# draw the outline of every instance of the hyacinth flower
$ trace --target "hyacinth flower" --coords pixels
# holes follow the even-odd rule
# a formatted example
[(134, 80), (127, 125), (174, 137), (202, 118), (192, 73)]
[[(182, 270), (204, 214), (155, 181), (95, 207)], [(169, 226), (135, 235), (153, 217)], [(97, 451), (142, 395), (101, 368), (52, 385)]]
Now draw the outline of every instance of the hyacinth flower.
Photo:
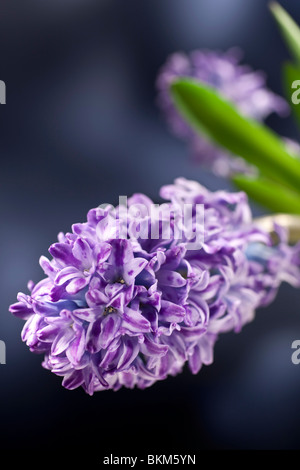
[[(32, 352), (44, 354), (43, 366), (62, 378), (62, 385), (68, 389), (82, 387), (90, 395), (101, 390), (138, 387), (142, 389), (181, 372), (186, 364), (195, 375), (203, 366), (213, 363), (214, 346), (220, 335), (229, 331), (239, 332), (249, 322), (253, 320), (257, 309), (270, 304), (274, 300), (282, 281), (298, 288), (300, 284), (300, 162), (282, 139), (261, 123), (248, 118), (212, 87), (196, 79), (176, 79), (170, 86), (170, 95), (177, 110), (196, 133), (205, 131), (211, 140), (234, 155), (238, 155), (255, 170), (251, 177), (239, 174), (231, 178), (242, 192), (210, 191), (198, 183), (181, 178), (161, 189), (160, 196), (168, 202), (158, 208), (146, 195), (136, 194), (115, 209), (110, 205), (89, 210), (86, 222), (74, 224), (68, 234), (59, 233), (58, 241), (49, 247), (51, 259), (42, 256), (39, 262), (46, 276), (39, 283), (28, 282), (29, 294), (18, 293), (18, 302), (10, 306), (11, 313), (25, 321), (21, 336)], [(297, 62), (288, 67), (286, 75), (288, 86), (300, 69), (300, 30), (279, 5), (271, 7)], [(248, 196), (273, 212), (269, 216), (253, 220), (248, 200)], [(198, 217), (199, 206), (205, 218)], [(299, 110), (292, 109), (299, 118)]]
[[(188, 142), (191, 150), (191, 154), (195, 162), (202, 164), (220, 176), (226, 177), (236, 173), (245, 172), (250, 173), (254, 172), (254, 168), (249, 166), (239, 155), (234, 157), (225, 150), (211, 141), (202, 133), (197, 133), (190, 124), (183, 117), (174, 104), (170, 90), (171, 84), (180, 78), (190, 78), (207, 84), (216, 89), (219, 93), (230, 101), (246, 116), (261, 121), (274, 112), (285, 117), (289, 112), (289, 107), (286, 101), (280, 96), (267, 89), (265, 74), (260, 71), (254, 71), (248, 66), (240, 64), (241, 51), (235, 48), (224, 52), (204, 50), (195, 50), (188, 54), (179, 52), (173, 54), (168, 57), (165, 64), (161, 68), (157, 80), (157, 87), (158, 93), (157, 102), (174, 134)], [(296, 154), (300, 154), (299, 147), (292, 140), (291, 144), (294, 148)]]
[[(180, 373), (185, 365), (195, 374), (205, 365), (212, 364), (214, 346), (220, 334), (230, 331), (239, 332), (244, 325), (253, 320), (257, 308), (267, 305), (273, 300), (281, 283), (286, 282), (296, 287), (300, 287), (300, 245), (287, 245), (284, 231), (276, 226), (277, 242), (273, 243), (269, 233), (254, 224), (245, 192), (211, 192), (196, 182), (179, 178), (174, 184), (163, 187), (159, 195), (167, 201), (162, 212), (144, 194), (135, 194), (127, 201), (127, 206), (96, 208), (89, 211), (85, 222), (74, 224), (70, 233), (59, 234), (58, 242), (50, 246), (51, 261), (43, 255), (39, 261), (46, 277), (36, 284), (29, 283), (30, 294), (18, 293), (18, 302), (10, 306), (10, 312), (26, 321), (22, 331), (22, 339), (32, 352), (44, 354), (43, 366), (62, 378), (62, 383), (68, 390), (82, 386), (88, 394), (107, 389), (118, 390), (121, 386), (145, 388), (172, 375)], [(204, 232), (201, 244), (193, 246), (193, 235), (186, 229), (191, 226)], [(204, 211), (205, 223), (201, 228), (196, 217), (196, 209), (200, 204)], [(188, 219), (179, 217), (186, 205), (192, 208)], [(170, 231), (163, 230), (167, 212)], [(175, 229), (181, 224), (179, 236)]]

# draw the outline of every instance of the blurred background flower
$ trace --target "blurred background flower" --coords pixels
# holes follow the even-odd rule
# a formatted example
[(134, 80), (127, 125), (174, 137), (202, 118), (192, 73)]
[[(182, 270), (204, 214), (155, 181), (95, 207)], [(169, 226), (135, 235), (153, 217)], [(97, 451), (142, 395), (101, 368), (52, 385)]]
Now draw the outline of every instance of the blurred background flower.
[[(88, 397), (79, 389), (71, 393), (60, 386), (60, 379), (40, 368), (40, 357), (30, 353), (20, 339), (22, 323), (8, 312), (8, 305), (14, 302), (16, 291), (22, 291), (29, 277), (37, 282), (43, 274), (36, 261), (53, 241), (59, 231), (69, 231), (74, 221), (83, 221), (89, 208), (105, 202), (116, 204), (119, 195), (142, 192), (155, 200), (160, 186), (170, 183), (179, 176), (198, 180), (210, 189), (232, 189), (230, 182), (219, 177), (191, 162), (186, 144), (170, 134), (156, 102), (156, 78), (160, 68), (174, 51), (188, 52), (196, 49), (225, 50), (238, 45), (244, 52), (244, 62), (256, 70), (264, 70), (268, 78), (268, 88), (281, 95), (281, 63), (289, 57), (267, 8), (268, 0), (180, 0), (124, 1), (120, 0), (61, 2), (14, 1), (4, 0), (1, 5), (0, 30), (0, 78), (7, 84), (7, 104), (0, 108), (1, 190), (1, 296), (3, 307), (0, 319), (0, 338), (7, 344), (7, 364), (0, 367), (1, 385), (0, 394), (1, 448), (17, 450), (41, 447), (54, 436), (65, 445), (74, 445), (81, 429), (81, 449), (89, 451), (89, 457), (98, 463), (102, 449), (134, 455), (137, 441), (141, 452), (170, 451), (194, 453), (202, 449), (237, 448), (290, 448), (299, 446), (299, 370), (291, 361), (291, 342), (299, 336), (299, 292), (287, 285), (281, 287), (275, 303), (259, 312), (256, 319), (238, 335), (228, 333), (216, 344), (214, 364), (195, 376), (187, 372), (159, 383), (146, 390), (122, 390)], [(265, 121), (281, 135), (300, 140), (291, 118), (282, 119), (273, 113)], [(296, 19), (300, 20), (300, 4), (287, 0), (284, 5)], [(142, 444), (137, 419), (145, 419)], [(116, 423), (126, 430), (126, 435), (116, 432)], [(253, 204), (254, 215), (260, 215), (263, 211)]]
[(204, 135), (195, 132), (179, 113), (174, 105), (169, 86), (177, 79), (187, 77), (201, 81), (213, 87), (223, 96), (229, 100), (246, 116), (261, 121), (274, 112), (285, 117), (289, 112), (288, 103), (280, 96), (270, 91), (266, 86), (265, 74), (260, 71), (254, 71), (248, 66), (239, 63), (243, 52), (236, 48), (223, 53), (209, 50), (196, 50), (186, 54), (178, 52), (171, 55), (161, 69), (157, 79), (158, 97), (158, 104), (164, 113), (168, 123), (174, 134), (188, 142), (193, 157), (196, 162), (204, 165), (220, 176), (229, 176), (235, 173), (255, 173), (255, 169), (246, 164), (244, 160), (238, 156), (234, 156), (207, 139)]

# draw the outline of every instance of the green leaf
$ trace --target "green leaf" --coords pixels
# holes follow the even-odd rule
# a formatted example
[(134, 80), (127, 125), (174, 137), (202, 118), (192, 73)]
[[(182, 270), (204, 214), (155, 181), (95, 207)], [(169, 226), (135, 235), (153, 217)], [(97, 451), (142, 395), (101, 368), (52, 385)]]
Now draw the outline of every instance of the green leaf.
[(248, 194), (249, 198), (276, 213), (296, 214), (300, 214), (300, 196), (297, 194), (269, 180), (262, 178), (252, 178), (241, 175), (237, 175), (233, 177), (233, 181), (238, 188)]
[(297, 66), (290, 63), (283, 64), (283, 72), (284, 88), (285, 94), (289, 102), (292, 109), (294, 115), (300, 127), (300, 66)]
[(197, 132), (204, 133), (213, 141), (238, 156), (242, 157), (251, 164), (256, 166), (264, 177), (278, 182), (300, 193), (300, 162), (288, 152), (284, 143), (277, 135), (266, 126), (243, 116), (238, 112), (234, 105), (221, 96), (212, 88), (206, 84), (186, 78), (178, 80), (172, 84), (171, 91), (175, 105), (185, 118)]
[(300, 29), (298, 25), (282, 6), (276, 2), (271, 2), (270, 9), (274, 17), (278, 24), (286, 44), (289, 49), (291, 54), (300, 65)]

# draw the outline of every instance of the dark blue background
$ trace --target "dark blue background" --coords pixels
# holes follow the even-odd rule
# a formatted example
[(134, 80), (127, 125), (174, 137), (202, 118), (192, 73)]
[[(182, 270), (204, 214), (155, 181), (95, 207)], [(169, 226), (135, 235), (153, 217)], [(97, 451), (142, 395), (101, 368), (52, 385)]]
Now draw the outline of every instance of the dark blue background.
[[(178, 176), (197, 179), (211, 189), (230, 188), (227, 182), (214, 177), (191, 163), (186, 146), (170, 134), (156, 105), (155, 81), (158, 69), (173, 51), (201, 48), (225, 49), (238, 45), (245, 51), (244, 62), (266, 71), (270, 88), (281, 94), (281, 63), (289, 57), (264, 0), (43, 0), (2, 0), (0, 16), (0, 77), (7, 85), (7, 104), (0, 107), (0, 220), (1, 294), (0, 337), (7, 344), (7, 365), (0, 365), (0, 449), (16, 450), (32, 450), (46, 447), (48, 456), (55, 456), (58, 448), (67, 449), (68, 456), (87, 455), (98, 464), (110, 452), (133, 455), (158, 451), (196, 454), (205, 449), (287, 449), (300, 447), (300, 368), (291, 363), (291, 342), (300, 338), (300, 292), (283, 285), (273, 306), (257, 312), (257, 319), (239, 334), (228, 334), (221, 337), (215, 349), (215, 363), (194, 376), (187, 370), (181, 375), (157, 384), (145, 391), (124, 389), (117, 392), (101, 392), (89, 398), (82, 390), (68, 391), (62, 388), (61, 379), (40, 367), (42, 357), (33, 355), (21, 341), (20, 334), (23, 322), (7, 313), (9, 304), (14, 302), (18, 291), (25, 291), (28, 279), (38, 280), (43, 276), (37, 260), (55, 240), (59, 231), (68, 231), (72, 223), (83, 221), (89, 209), (105, 202), (117, 203), (119, 196), (141, 191), (156, 200), (160, 186), (171, 182)], [(282, 135), (299, 138), (291, 118), (283, 120), (273, 116), (267, 122)], [(298, 0), (281, 2), (300, 23), (300, 5)], [(255, 214), (262, 213), (259, 208), (253, 207)]]

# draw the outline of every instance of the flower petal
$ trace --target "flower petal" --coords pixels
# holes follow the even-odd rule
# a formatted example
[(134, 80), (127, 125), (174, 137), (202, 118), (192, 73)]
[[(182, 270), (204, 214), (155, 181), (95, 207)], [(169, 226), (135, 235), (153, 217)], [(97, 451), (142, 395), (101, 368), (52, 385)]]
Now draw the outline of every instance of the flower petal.
[(18, 302), (14, 304), (13, 304), (9, 307), (9, 311), (14, 315), (17, 317), (21, 318), (24, 320), (28, 320), (34, 313), (33, 309), (29, 306), (22, 302)]
[(69, 294), (75, 294), (85, 287), (88, 283), (89, 282), (89, 278), (87, 277), (79, 277), (81, 278), (76, 278), (74, 279), (67, 285), (66, 290)]
[(137, 342), (136, 338), (131, 338), (127, 336), (123, 336), (123, 350), (121, 356), (117, 365), (117, 369), (120, 371), (122, 370), (126, 370), (137, 356), (139, 352), (138, 342)]
[(186, 341), (191, 342), (197, 341), (206, 333), (207, 329), (207, 328), (202, 325), (198, 325), (200, 326), (189, 327), (185, 327), (181, 326), (180, 329), (180, 333), (181, 335)]
[(99, 336), (99, 343), (101, 348), (106, 349), (109, 345), (115, 338), (122, 322), (121, 318), (116, 314), (112, 313), (105, 316), (102, 321), (101, 326), (101, 332)]
[(60, 265), (65, 266), (71, 266), (69, 265), (79, 266), (80, 264), (78, 260), (73, 256), (72, 249), (71, 245), (69, 245), (65, 243), (55, 243), (50, 246), (49, 251), (50, 253), (53, 257)]
[(148, 263), (148, 261), (143, 258), (134, 258), (134, 259), (125, 265), (123, 271), (123, 278), (125, 282), (127, 285), (131, 285), (134, 281), (136, 276), (143, 270)]
[(168, 346), (163, 344), (155, 343), (154, 341), (150, 341), (146, 336), (144, 341), (145, 342), (140, 345), (140, 351), (144, 354), (148, 356), (158, 356), (160, 357), (165, 355), (168, 351)]
[(81, 370), (72, 370), (72, 371), (66, 374), (63, 379), (62, 384), (66, 389), (72, 390), (78, 388), (84, 381), (83, 371)]
[(74, 365), (78, 365), (80, 362), (83, 355), (85, 351), (85, 335), (84, 331), (81, 327), (76, 333), (76, 337), (70, 344), (66, 351), (66, 355), (73, 366)]
[(55, 356), (56, 356), (62, 353), (69, 346), (70, 342), (74, 339), (75, 335), (74, 330), (70, 327), (60, 331), (58, 335), (56, 337), (52, 344), (51, 350), (51, 354)]
[(111, 254), (109, 258), (109, 263), (116, 266), (118, 268), (123, 267), (124, 265), (129, 263), (133, 258), (133, 252), (132, 247), (129, 241), (125, 239), (118, 239), (113, 241), (111, 245), (112, 249)]
[(164, 285), (172, 287), (181, 287), (185, 286), (187, 281), (178, 272), (174, 271), (170, 271), (166, 269), (162, 269), (164, 270), (159, 271), (156, 275), (160, 285), (164, 286)]
[(40, 341), (52, 343), (57, 336), (60, 330), (60, 328), (58, 325), (52, 324), (53, 325), (48, 325), (43, 328), (37, 332), (37, 336)]
[(73, 266), (67, 266), (59, 271), (56, 276), (54, 280), (55, 284), (60, 285), (64, 284), (66, 282), (71, 280), (75, 278), (82, 277), (82, 272), (78, 270), (79, 269)]
[(198, 345), (196, 345), (193, 350), (193, 353), (189, 356), (188, 360), (189, 366), (190, 369), (193, 374), (197, 374), (200, 370), (202, 366), (201, 354), (200, 349)]
[(41, 256), (39, 260), (39, 263), (45, 274), (51, 278), (52, 278), (56, 275), (57, 269), (52, 264), (45, 256)]
[(99, 352), (101, 348), (101, 342), (100, 338), (101, 328), (102, 318), (98, 318), (97, 320), (92, 323), (89, 324), (86, 334), (86, 349), (92, 354)]
[(73, 247), (72, 252), (75, 258), (81, 262), (81, 267), (84, 269), (89, 269), (92, 265), (93, 260), (92, 255), (92, 251), (89, 244), (85, 239), (81, 238), (77, 238), (75, 242)]
[(94, 255), (96, 256), (97, 264), (100, 264), (106, 261), (109, 256), (111, 252), (111, 245), (108, 243), (104, 242), (97, 244), (94, 250)]
[(186, 313), (185, 308), (172, 302), (167, 301), (162, 299), (161, 304), (161, 308), (159, 314), (159, 318), (164, 321), (180, 323), (184, 318)]
[(146, 319), (137, 311), (127, 307), (125, 310), (125, 312), (122, 316), (123, 321), (122, 322), (122, 328), (134, 333), (141, 333), (150, 332), (151, 328), (150, 322)]
[(37, 334), (37, 332), (43, 320), (43, 319), (40, 315), (36, 314), (34, 314), (27, 320), (22, 330), (21, 335), (22, 341), (26, 342), (27, 346), (34, 347), (38, 341)]
[(101, 316), (103, 312), (103, 308), (102, 307), (98, 308), (97, 307), (95, 308), (82, 308), (73, 310), (72, 314), (73, 313), (75, 317), (81, 320), (89, 322), (93, 322)]

